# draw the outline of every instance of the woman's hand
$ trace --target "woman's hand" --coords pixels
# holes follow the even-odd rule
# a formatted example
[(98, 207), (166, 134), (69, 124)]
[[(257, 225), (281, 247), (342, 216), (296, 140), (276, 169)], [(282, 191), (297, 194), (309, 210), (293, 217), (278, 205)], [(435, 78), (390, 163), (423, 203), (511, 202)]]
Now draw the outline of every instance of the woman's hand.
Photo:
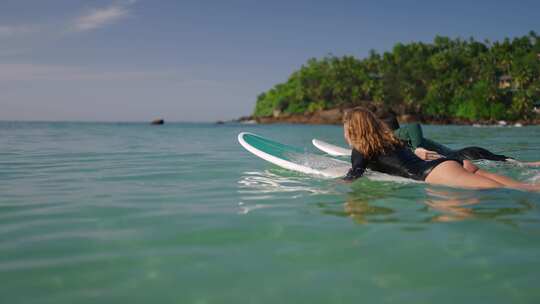
[(442, 157), (441, 155), (433, 151), (430, 151), (423, 148), (419, 148), (415, 149), (414, 153), (420, 158), (427, 161), (430, 160), (434, 160)]

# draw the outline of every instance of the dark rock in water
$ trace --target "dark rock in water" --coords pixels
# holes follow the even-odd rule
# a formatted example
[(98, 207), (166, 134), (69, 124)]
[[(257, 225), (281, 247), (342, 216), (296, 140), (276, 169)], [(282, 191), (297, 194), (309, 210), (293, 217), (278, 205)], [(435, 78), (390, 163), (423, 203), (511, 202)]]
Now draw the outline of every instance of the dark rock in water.
[(162, 119), (156, 119), (152, 121), (151, 124), (154, 125), (162, 125), (164, 124), (164, 120)]
[(216, 124), (223, 124), (226, 122), (219, 120), (221, 121), (217, 121)]

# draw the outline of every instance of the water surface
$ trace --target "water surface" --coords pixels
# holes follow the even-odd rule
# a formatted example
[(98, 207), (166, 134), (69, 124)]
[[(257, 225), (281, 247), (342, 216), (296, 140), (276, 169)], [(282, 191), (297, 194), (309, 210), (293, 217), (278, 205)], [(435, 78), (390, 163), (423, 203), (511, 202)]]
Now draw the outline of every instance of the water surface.
[[(402, 183), (362, 179), (352, 185), (289, 172), (275, 167), (250, 154), (237, 144), (236, 135), (242, 131), (249, 131), (315, 152), (310, 142), (313, 137), (343, 145), (342, 130), (334, 126), (172, 124), (160, 126), (132, 123), (40, 123), (0, 122), (0, 303), (426, 303), (536, 303), (540, 301), (539, 281), (540, 259), (540, 194), (505, 189), (477, 191), (433, 187), (417, 183)], [(425, 126), (426, 136), (454, 147), (477, 145), (524, 160), (540, 160), (540, 127), (506, 128), (480, 128), (453, 126)], [(540, 181), (540, 169), (481, 161), (480, 166), (525, 181)]]

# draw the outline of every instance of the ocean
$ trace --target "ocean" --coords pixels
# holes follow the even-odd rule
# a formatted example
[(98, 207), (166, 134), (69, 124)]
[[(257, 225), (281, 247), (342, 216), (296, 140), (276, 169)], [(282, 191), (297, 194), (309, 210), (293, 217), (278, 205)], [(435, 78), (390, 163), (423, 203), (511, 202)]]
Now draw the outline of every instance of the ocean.
[[(317, 138), (336, 144), (344, 145), (341, 127), (334, 126), (168, 123), (159, 127), (143, 123), (0, 122), (0, 303), (413, 303), (540, 303), (540, 194), (506, 189), (474, 191), (430, 186), (423, 183), (376, 181), (363, 178), (351, 184), (295, 173), (278, 168), (245, 151), (235, 139), (239, 132), (248, 131), (316, 153), (310, 139)], [(424, 126), (425, 136), (455, 148), (475, 144), (522, 160), (540, 161), (540, 127), (506, 127)], [(540, 182), (540, 168), (481, 161), (478, 166), (524, 181)]]

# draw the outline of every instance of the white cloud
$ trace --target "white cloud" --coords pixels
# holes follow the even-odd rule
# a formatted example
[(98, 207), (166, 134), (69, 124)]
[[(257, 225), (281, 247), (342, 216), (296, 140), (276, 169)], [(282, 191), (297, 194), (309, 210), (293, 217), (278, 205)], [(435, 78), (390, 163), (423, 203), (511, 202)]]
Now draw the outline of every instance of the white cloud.
[(19, 24), (21, 25), (0, 24), (0, 37), (5, 39), (26, 36), (31, 36), (31, 34), (41, 33), (50, 34), (62, 28), (68, 28), (68, 32), (81, 32), (95, 30), (115, 23), (131, 15), (131, 6), (136, 3), (136, 0), (124, 0), (122, 1), (118, 1), (107, 7), (90, 9), (75, 19), (67, 20), (60, 20), (55, 23), (47, 24)]
[(85, 31), (94, 30), (116, 22), (128, 16), (129, 16), (129, 10), (127, 6), (135, 2), (131, 1), (126, 3), (126, 5), (122, 5), (118, 4), (105, 8), (99, 9), (94, 9), (88, 12), (75, 20), (74, 29), (77, 31)]
[(10, 25), (0, 25), (0, 37), (10, 37), (24, 35), (37, 32), (38, 30), (39, 29), (35, 26), (31, 25), (18, 25), (14, 26)]

